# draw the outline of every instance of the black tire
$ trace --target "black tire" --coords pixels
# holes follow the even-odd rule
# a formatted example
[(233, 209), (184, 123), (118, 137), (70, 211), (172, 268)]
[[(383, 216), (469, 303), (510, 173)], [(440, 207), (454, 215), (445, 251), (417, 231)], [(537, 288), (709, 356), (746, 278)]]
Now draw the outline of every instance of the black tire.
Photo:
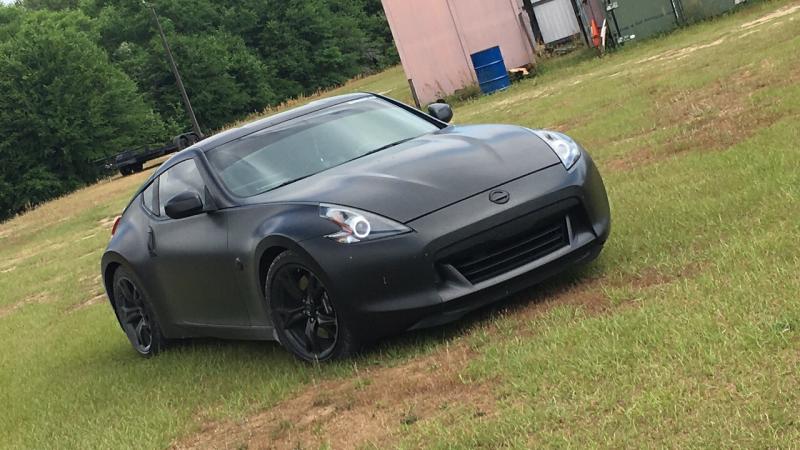
[(138, 173), (144, 170), (144, 164), (142, 163), (138, 163), (134, 165), (133, 164), (132, 169), (133, 173)]
[(114, 274), (113, 294), (114, 298), (114, 308), (119, 322), (134, 349), (143, 357), (152, 357), (165, 348), (167, 342), (162, 333), (158, 320), (150, 303), (135, 276), (123, 267), (119, 267)]
[(358, 339), (341, 313), (337, 313), (335, 306), (336, 300), (330, 296), (324, 283), (317, 274), (316, 265), (311, 261), (291, 251), (284, 251), (272, 262), (265, 278), (265, 297), (272, 319), (278, 341), (289, 351), (298, 358), (307, 362), (322, 362), (353, 356), (360, 347)]
[(122, 176), (128, 176), (132, 174), (133, 172), (132, 168), (129, 166), (124, 166), (119, 168), (119, 171)]

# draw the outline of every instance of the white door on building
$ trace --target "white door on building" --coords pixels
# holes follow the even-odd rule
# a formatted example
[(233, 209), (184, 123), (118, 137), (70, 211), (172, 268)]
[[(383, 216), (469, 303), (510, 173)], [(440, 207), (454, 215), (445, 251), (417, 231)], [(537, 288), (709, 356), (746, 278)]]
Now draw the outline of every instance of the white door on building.
[(558, 41), (581, 32), (570, 0), (540, 0), (533, 2), (534, 12), (542, 34), (543, 39), (546, 44)]

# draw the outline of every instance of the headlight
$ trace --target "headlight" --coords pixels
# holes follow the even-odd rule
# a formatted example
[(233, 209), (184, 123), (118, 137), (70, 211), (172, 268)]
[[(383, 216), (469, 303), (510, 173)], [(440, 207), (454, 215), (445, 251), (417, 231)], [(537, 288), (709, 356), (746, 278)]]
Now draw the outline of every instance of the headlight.
[(529, 130), (547, 143), (560, 159), (567, 170), (568, 170), (579, 160), (581, 152), (577, 143), (567, 135), (558, 132), (546, 130)]
[(409, 232), (411, 229), (399, 223), (375, 214), (351, 208), (327, 204), (320, 204), (320, 216), (333, 222), (340, 227), (341, 231), (325, 236), (341, 243), (352, 243), (376, 239)]

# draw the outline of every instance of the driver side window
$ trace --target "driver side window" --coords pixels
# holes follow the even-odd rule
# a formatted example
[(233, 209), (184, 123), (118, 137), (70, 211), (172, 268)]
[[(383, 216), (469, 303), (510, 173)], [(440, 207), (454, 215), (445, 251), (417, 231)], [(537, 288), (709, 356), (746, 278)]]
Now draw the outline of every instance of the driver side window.
[(178, 194), (188, 191), (196, 192), (203, 199), (204, 195), (205, 186), (194, 159), (190, 159), (177, 164), (168, 170), (159, 177), (159, 200), (160, 216), (166, 217), (165, 206), (168, 201)]

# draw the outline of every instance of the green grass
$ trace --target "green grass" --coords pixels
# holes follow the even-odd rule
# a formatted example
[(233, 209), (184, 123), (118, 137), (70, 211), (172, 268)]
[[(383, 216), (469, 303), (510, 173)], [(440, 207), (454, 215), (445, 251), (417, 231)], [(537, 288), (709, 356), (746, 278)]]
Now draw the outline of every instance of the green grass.
[[(606, 180), (614, 217), (612, 236), (598, 262), (520, 297), (553, 302), (532, 315), (525, 300), (491, 319), (494, 331), (472, 324), (390, 340), (361, 359), (316, 368), (296, 363), (275, 344), (207, 341), (188, 343), (151, 360), (139, 360), (116, 325), (97, 278), (99, 257), (108, 238), (109, 222), (145, 174), (103, 182), (0, 225), (0, 433), (1, 447), (52, 448), (159, 448), (194, 431), (207, 419), (241, 418), (277, 403), (317, 379), (348, 380), (359, 366), (393, 366), (439, 348), (452, 338), (473, 348), (473, 357), (461, 375), (471, 383), (492, 383), (497, 407), (491, 414), (478, 416), (457, 408), (446, 414), (406, 420), (397, 447), (471, 448), (476, 447), (795, 447), (800, 440), (800, 301), (800, 170), (800, 11), (747, 30), (741, 25), (794, 2), (773, 1), (596, 59), (575, 58), (569, 63), (549, 61), (538, 77), (521, 82), (506, 92), (466, 102), (455, 109), (458, 123), (501, 122), (566, 130), (590, 149)], [(403, 71), (398, 68), (360, 80), (335, 91), (372, 90), (409, 101)], [(573, 284), (609, 304), (601, 313), (549, 293), (563, 284)]]

